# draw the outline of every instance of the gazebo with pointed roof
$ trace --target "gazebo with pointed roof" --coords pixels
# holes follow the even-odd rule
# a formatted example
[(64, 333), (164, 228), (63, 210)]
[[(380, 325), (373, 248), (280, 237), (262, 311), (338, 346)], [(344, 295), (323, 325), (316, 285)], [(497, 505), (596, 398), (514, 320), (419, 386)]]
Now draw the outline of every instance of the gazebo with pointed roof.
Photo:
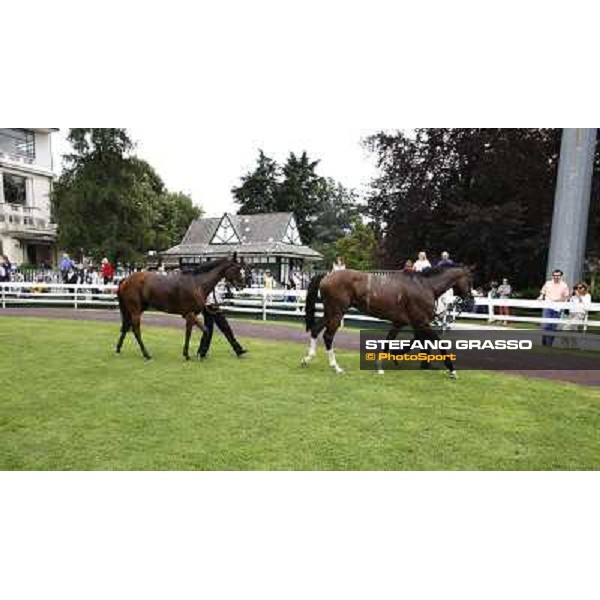
[(269, 269), (280, 282), (287, 282), (291, 270), (304, 267), (307, 262), (315, 262), (322, 259), (322, 255), (304, 244), (303, 245), (293, 213), (264, 213), (248, 215), (235, 215), (226, 213), (220, 218), (199, 218), (192, 222), (180, 244), (171, 248), (163, 253), (163, 259), (166, 267), (198, 263), (228, 255), (235, 252), (254, 268), (261, 270)]

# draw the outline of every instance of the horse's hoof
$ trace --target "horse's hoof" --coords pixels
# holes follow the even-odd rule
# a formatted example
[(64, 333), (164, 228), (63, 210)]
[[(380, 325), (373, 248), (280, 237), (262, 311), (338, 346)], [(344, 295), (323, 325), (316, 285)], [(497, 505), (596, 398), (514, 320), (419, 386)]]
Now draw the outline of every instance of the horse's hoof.
[(457, 371), (449, 371), (449, 373), (448, 374), (450, 379), (458, 379), (458, 376)]
[(144, 358), (147, 362), (148, 361), (152, 360), (152, 356), (151, 355), (148, 355), (144, 356)]
[(301, 361), (301, 366), (304, 367), (308, 367), (309, 363), (305, 356)]
[(337, 369), (336, 367), (336, 373), (339, 374), (345, 374), (345, 373), (344, 369), (338, 367)]
[(381, 376), (385, 374), (385, 371), (381, 369), (380, 369), (376, 371), (377, 375), (381, 375)]

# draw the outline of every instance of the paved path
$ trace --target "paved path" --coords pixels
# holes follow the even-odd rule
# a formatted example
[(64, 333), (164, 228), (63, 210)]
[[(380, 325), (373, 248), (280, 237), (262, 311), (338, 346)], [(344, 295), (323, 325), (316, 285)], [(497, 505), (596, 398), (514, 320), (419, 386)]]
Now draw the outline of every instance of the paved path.
[[(117, 324), (121, 322), (118, 310), (54, 308), (22, 308), (12, 307), (7, 309), (0, 309), (0, 316), (25, 316), (41, 318), (108, 322)], [(236, 336), (243, 338), (254, 338), (301, 343), (306, 345), (308, 341), (307, 335), (302, 328), (280, 323), (272, 323), (266, 324), (261, 321), (253, 321), (242, 319), (232, 319)], [(548, 370), (526, 371), (515, 368), (506, 371), (512, 374), (520, 374), (530, 377), (570, 382), (588, 386), (600, 386), (600, 370), (574, 370), (552, 371)], [(161, 327), (179, 328), (183, 331), (184, 325), (183, 320), (178, 316), (156, 313), (146, 313), (143, 318), (143, 324)], [(359, 350), (359, 334), (355, 331), (339, 330), (335, 339), (335, 346), (347, 350)]]

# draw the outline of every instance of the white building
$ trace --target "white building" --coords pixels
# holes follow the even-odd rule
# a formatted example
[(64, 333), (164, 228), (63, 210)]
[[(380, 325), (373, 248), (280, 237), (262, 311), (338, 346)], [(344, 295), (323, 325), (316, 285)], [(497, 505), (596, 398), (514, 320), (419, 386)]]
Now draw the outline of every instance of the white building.
[(57, 226), (51, 222), (50, 194), (54, 175), (53, 170), (51, 143), (51, 133), (59, 130), (54, 128), (20, 128), (4, 129), (0, 128), (0, 254), (5, 254), (13, 264), (56, 264), (56, 248)]

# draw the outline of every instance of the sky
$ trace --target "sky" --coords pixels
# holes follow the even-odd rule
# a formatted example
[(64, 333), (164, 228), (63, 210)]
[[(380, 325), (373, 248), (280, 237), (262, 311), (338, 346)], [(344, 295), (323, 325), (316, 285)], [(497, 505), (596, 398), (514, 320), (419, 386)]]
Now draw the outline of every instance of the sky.
[[(205, 121), (201, 124), (184, 127), (133, 127), (127, 129), (136, 144), (135, 153), (154, 167), (170, 190), (182, 191), (191, 195), (193, 202), (204, 209), (207, 216), (218, 216), (226, 212), (237, 212), (230, 189), (239, 184), (241, 176), (254, 169), (259, 149), (282, 164), (291, 151), (299, 154), (306, 150), (311, 159), (320, 161), (316, 171), (319, 175), (332, 178), (362, 194), (376, 172), (373, 156), (361, 146), (361, 139), (376, 131), (352, 127), (325, 127), (313, 130), (295, 126), (278, 127), (276, 123), (270, 127), (236, 127), (226, 132), (219, 122)], [(56, 170), (60, 172), (61, 156), (71, 148), (66, 139), (68, 128), (61, 128), (53, 140)]]

